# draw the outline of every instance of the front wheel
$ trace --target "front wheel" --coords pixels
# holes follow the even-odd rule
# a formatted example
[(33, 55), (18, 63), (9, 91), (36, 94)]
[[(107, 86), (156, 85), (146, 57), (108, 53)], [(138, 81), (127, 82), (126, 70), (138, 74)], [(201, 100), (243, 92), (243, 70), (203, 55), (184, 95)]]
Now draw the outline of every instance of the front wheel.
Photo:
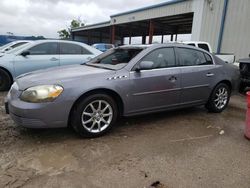
[(230, 93), (231, 93), (229, 88), (228, 85), (227, 85), (223, 83), (219, 83), (214, 89), (206, 105), (206, 107), (210, 112), (219, 113), (223, 111), (227, 106), (230, 98)]
[(5, 71), (1, 69), (0, 70), (0, 91), (6, 91), (10, 88), (11, 84), (11, 79), (8, 73)]
[(72, 119), (72, 123), (71, 123), (76, 132), (80, 134), (80, 136), (87, 137), (97, 137), (102, 135), (109, 131), (115, 123), (118, 115), (118, 110), (117, 105), (113, 99), (109, 96), (105, 94), (95, 94), (88, 97), (77, 104), (73, 113)]

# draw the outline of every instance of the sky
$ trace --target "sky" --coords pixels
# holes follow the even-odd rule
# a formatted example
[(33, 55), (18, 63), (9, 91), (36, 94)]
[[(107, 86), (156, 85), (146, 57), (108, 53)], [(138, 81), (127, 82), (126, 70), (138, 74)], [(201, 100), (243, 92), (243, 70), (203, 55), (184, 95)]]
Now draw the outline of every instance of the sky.
[(58, 38), (58, 34), (57, 31), (65, 28), (70, 25), (70, 21), (73, 19), (80, 19), (86, 24), (91, 24), (110, 20), (110, 15), (126, 11), (168, 1), (169, 0), (98, 0), (0, 0), (0, 34), (7, 34), (9, 31), (15, 35), (34, 36), (43, 36), (49, 38)]

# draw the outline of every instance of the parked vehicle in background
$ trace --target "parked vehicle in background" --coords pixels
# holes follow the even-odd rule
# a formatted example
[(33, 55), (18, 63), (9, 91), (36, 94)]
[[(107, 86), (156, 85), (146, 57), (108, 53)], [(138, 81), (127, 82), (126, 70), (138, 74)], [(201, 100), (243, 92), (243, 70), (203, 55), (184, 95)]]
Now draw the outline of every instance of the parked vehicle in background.
[[(212, 50), (212, 49), (209, 43), (205, 42), (197, 41), (185, 41), (187, 42), (182, 42), (185, 44), (196, 47), (200, 48), (207, 51), (211, 53), (213, 53)], [(225, 53), (223, 54), (214, 54), (218, 57), (227, 63), (229, 63), (233, 64), (235, 61), (235, 55), (233, 54)]]
[(104, 52), (115, 47), (113, 44), (99, 43), (95, 44), (92, 45), (92, 46), (97, 49), (103, 52)]
[(250, 87), (250, 55), (249, 53), (249, 58), (241, 59), (239, 61), (239, 66), (241, 77), (240, 91), (244, 91), (246, 87)]
[(111, 129), (115, 124), (118, 116), (129, 116), (155, 112), (199, 105), (205, 105), (208, 110), (216, 113), (221, 112), (226, 108), (230, 98), (231, 92), (238, 86), (239, 74), (237, 67), (226, 63), (215, 56), (204, 50), (181, 44), (159, 44), (148, 46), (125, 46), (112, 49), (98, 56), (85, 64), (43, 70), (20, 76), (13, 85), (7, 96), (6, 107), (6, 112), (10, 114), (13, 120), (18, 124), (25, 127), (34, 128), (40, 128), (65, 127), (70, 124), (81, 136), (94, 137), (102, 135)]
[(4, 53), (15, 48), (28, 43), (31, 41), (27, 40), (16, 40), (18, 41), (14, 41), (0, 47), (0, 53)]
[(14, 79), (18, 76), (22, 74), (41, 69), (52, 67), (65, 65), (80, 64), (84, 63), (88, 61), (92, 58), (102, 53), (94, 48), (83, 43), (70, 41), (56, 40), (38, 40), (31, 42), (23, 48), (18, 49), (6, 54), (0, 58), (0, 91), (8, 90), (12, 83)]

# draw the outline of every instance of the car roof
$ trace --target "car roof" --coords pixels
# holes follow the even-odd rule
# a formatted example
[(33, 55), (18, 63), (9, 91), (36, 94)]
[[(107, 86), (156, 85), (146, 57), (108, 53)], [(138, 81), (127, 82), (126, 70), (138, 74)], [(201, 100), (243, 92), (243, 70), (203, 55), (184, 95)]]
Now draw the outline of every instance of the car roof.
[(188, 45), (187, 45), (183, 43), (179, 43), (175, 42), (173, 43), (169, 43), (157, 44), (141, 45), (125, 45), (117, 47), (117, 48), (124, 49), (133, 49), (137, 48), (141, 49), (152, 48), (170, 47), (183, 47), (197, 50), (205, 52), (208, 52), (204, 50), (203, 49)]
[(52, 42), (60, 42), (69, 43), (73, 43), (77, 44), (86, 45), (85, 43), (76, 41), (66, 40), (52, 39), (45, 39), (41, 40), (36, 40), (33, 42), (37, 43)]

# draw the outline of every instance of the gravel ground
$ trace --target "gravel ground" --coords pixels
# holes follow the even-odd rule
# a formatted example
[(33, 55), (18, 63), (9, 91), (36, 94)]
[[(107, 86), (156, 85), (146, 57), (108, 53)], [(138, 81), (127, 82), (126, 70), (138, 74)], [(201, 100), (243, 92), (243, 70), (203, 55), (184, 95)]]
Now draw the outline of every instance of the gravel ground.
[(117, 188), (121, 187), (138, 188), (151, 187), (172, 188), (187, 187), (198, 188), (202, 187), (213, 188), (229, 187), (249, 188), (250, 182), (250, 142), (243, 137), (246, 106), (244, 96), (239, 95), (232, 97), (228, 109), (220, 114), (210, 114), (202, 107), (175, 111), (130, 118), (121, 119), (111, 133), (100, 138), (94, 139), (81, 139), (70, 129), (29, 130), (16, 126), (4, 112), (3, 98), (7, 93), (0, 93), (0, 187), (80, 187), (87, 188), (112, 187)]

